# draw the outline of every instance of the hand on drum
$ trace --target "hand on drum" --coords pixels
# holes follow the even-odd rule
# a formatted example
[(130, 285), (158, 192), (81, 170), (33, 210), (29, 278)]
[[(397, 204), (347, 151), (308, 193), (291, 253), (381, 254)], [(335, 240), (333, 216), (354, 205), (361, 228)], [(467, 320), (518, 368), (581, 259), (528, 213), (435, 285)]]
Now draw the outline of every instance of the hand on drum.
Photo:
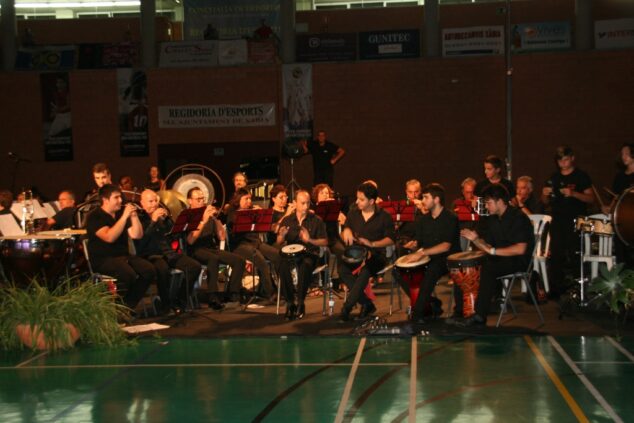
[(471, 241), (475, 241), (478, 237), (478, 235), (475, 231), (468, 229), (463, 229), (460, 231), (460, 235), (465, 238)]
[(348, 246), (353, 245), (353, 244), (355, 240), (354, 236), (351, 230), (347, 228), (342, 231), (341, 236), (342, 239), (345, 245)]
[(358, 238), (357, 239), (357, 243), (364, 246), (371, 247), (372, 247), (372, 242), (365, 238), (361, 237), (360, 237)]
[(403, 247), (409, 250), (413, 250), (417, 248), (418, 246), (418, 244), (416, 240), (411, 240), (403, 245)]

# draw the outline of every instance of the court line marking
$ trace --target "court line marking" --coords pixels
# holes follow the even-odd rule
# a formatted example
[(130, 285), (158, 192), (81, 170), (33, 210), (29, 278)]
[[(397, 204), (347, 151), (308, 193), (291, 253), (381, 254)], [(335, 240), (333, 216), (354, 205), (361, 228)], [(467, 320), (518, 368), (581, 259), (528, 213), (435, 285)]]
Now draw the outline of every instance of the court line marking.
[(535, 344), (530, 336), (526, 335), (525, 334), (524, 339), (542, 367), (546, 372), (551, 381), (555, 386), (579, 422), (589, 422), (588, 418), (584, 414), (580, 407), (574, 399), (563, 383), (547, 361), (538, 346)]
[(603, 364), (618, 365), (623, 364), (628, 365), (632, 365), (633, 363), (629, 361), (574, 361), (575, 364)]
[(342, 423), (344, 415), (345, 409), (347, 405), (354, 380), (364, 349), (366, 341), (366, 337), (363, 337), (360, 342), (355, 357), (353, 364), (351, 368), (338, 409), (335, 420), (335, 423)]
[(410, 377), (410, 384), (409, 407), (409, 423), (416, 423), (416, 399), (417, 365), (417, 348), (418, 340), (416, 336), (412, 336), (411, 354)]
[(556, 340), (551, 336), (547, 336), (547, 338), (560, 355), (577, 376), (585, 386), (613, 420), (618, 423), (622, 423), (623, 421), (614, 410), (601, 394), (577, 366)]
[[(349, 367), (354, 365), (354, 363), (331, 363), (327, 362), (313, 363), (300, 363), (290, 362), (288, 363), (187, 363), (166, 364), (162, 363), (152, 364), (116, 364), (100, 365), (96, 364), (78, 365), (39, 365), (35, 366), (21, 367), (23, 369), (74, 369), (125, 368), (177, 368), (181, 367), (188, 368), (199, 368), (248, 367), (319, 367), (323, 366), (340, 367)], [(359, 367), (409, 366), (408, 362), (378, 362), (376, 363), (358, 363)], [(0, 370), (15, 370), (19, 366), (12, 366), (10, 367), (0, 367)]]
[(632, 362), (634, 362), (634, 355), (631, 353), (617, 341), (608, 335), (606, 338), (609, 343), (611, 344), (630, 360)]
[(49, 352), (45, 351), (18, 364), (19, 365), (14, 366), (14, 368), (20, 368), (26, 365), (31, 362), (36, 360), (48, 354), (48, 353)]

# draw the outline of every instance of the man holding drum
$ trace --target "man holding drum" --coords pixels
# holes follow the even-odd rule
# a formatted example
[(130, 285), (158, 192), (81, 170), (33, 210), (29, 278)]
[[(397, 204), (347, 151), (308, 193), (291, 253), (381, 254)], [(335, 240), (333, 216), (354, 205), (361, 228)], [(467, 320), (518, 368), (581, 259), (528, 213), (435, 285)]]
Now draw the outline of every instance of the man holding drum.
[(420, 247), (412, 256), (414, 257), (428, 255), (430, 260), (425, 270), (420, 293), (412, 311), (412, 319), (418, 323), (424, 323), (424, 310), (430, 307), (431, 295), (439, 278), (448, 272), (446, 259), (449, 254), (460, 251), (459, 234), (459, 224), (456, 215), (444, 208), (445, 192), (444, 188), (438, 183), (430, 183), (422, 191), (423, 195), (422, 200), (423, 205), (429, 212), (421, 217), (416, 223), (416, 238), (405, 245), (406, 248), (414, 249)]
[(342, 239), (347, 248), (355, 243), (369, 250), (369, 255), (363, 263), (355, 268), (345, 265), (340, 266), (340, 276), (350, 291), (341, 313), (340, 321), (349, 321), (352, 309), (358, 302), (362, 308), (359, 318), (364, 318), (374, 313), (376, 308), (371, 300), (364, 294), (364, 290), (370, 278), (385, 267), (387, 261), (385, 248), (394, 244), (395, 235), (393, 222), (390, 214), (380, 208), (375, 204), (378, 197), (378, 191), (375, 185), (367, 182), (360, 185), (357, 189), (356, 208), (350, 210), (347, 216), (345, 226), (341, 234)]
[[(285, 217), (280, 223), (277, 238), (277, 245), (285, 245), (282, 249), (282, 259), (280, 265), (280, 277), (287, 304), (286, 318), (290, 320), (296, 318), (300, 319), (304, 317), (305, 311), (304, 301), (312, 279), (312, 273), (315, 268), (319, 254), (319, 248), (329, 245), (324, 222), (316, 214), (309, 212), (310, 202), (310, 194), (304, 190), (297, 190), (295, 197), (295, 213)], [(298, 280), (297, 293), (297, 304), (295, 299), (291, 270), (293, 265), (297, 266), (297, 276)], [(285, 247), (302, 247), (293, 249), (291, 253), (286, 252)]]
[(483, 191), (486, 207), (490, 215), (485, 239), (480, 238), (477, 232), (469, 229), (463, 229), (460, 234), (469, 240), (477, 247), (489, 255), (482, 265), (480, 276), (480, 288), (475, 306), (476, 314), (458, 323), (464, 326), (485, 325), (491, 301), (495, 294), (498, 282), (497, 278), (504, 275), (526, 270), (531, 259), (535, 240), (531, 222), (527, 215), (517, 208), (509, 206), (509, 192), (502, 184), (492, 184)]

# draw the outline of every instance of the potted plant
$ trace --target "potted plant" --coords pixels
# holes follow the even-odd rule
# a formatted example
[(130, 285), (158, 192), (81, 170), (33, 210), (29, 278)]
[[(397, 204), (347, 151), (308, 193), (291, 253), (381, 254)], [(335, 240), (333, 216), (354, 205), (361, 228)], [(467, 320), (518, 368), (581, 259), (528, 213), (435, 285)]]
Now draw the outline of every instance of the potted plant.
[(634, 302), (634, 271), (625, 268), (623, 263), (613, 266), (611, 270), (601, 267), (598, 276), (592, 280), (589, 291), (597, 294), (596, 300), (601, 304), (607, 305), (611, 312), (614, 313), (617, 332), (618, 337), (619, 325), (619, 316), (622, 316), (624, 322), (627, 318), (628, 312)]
[(62, 281), (52, 291), (34, 280), (25, 289), (11, 285), (0, 288), (0, 345), (5, 349), (14, 349), (26, 346), (32, 349), (56, 350), (70, 348), (78, 339), (89, 344), (113, 346), (129, 342), (118, 324), (118, 319), (125, 319), (130, 314), (126, 307), (117, 303), (104, 284), (96, 284), (92, 282), (69, 278)]

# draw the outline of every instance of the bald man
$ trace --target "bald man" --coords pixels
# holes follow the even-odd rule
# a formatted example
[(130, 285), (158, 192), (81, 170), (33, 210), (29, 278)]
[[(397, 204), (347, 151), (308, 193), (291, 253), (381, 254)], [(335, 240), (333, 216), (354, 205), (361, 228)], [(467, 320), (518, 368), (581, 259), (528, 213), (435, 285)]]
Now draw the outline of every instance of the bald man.
[[(162, 313), (167, 313), (171, 309), (178, 313), (183, 306), (187, 304), (186, 299), (188, 293), (192, 292), (194, 285), (200, 274), (201, 266), (197, 261), (185, 255), (178, 253), (171, 248), (171, 239), (168, 234), (171, 230), (172, 223), (165, 208), (160, 207), (158, 195), (154, 191), (147, 189), (141, 193), (141, 205), (144, 212), (138, 214), (143, 228), (143, 237), (135, 242), (137, 255), (151, 262), (157, 272), (157, 286), (161, 302)], [(171, 269), (177, 269), (184, 272), (185, 283), (181, 285), (177, 298), (170, 298), (169, 288)]]

